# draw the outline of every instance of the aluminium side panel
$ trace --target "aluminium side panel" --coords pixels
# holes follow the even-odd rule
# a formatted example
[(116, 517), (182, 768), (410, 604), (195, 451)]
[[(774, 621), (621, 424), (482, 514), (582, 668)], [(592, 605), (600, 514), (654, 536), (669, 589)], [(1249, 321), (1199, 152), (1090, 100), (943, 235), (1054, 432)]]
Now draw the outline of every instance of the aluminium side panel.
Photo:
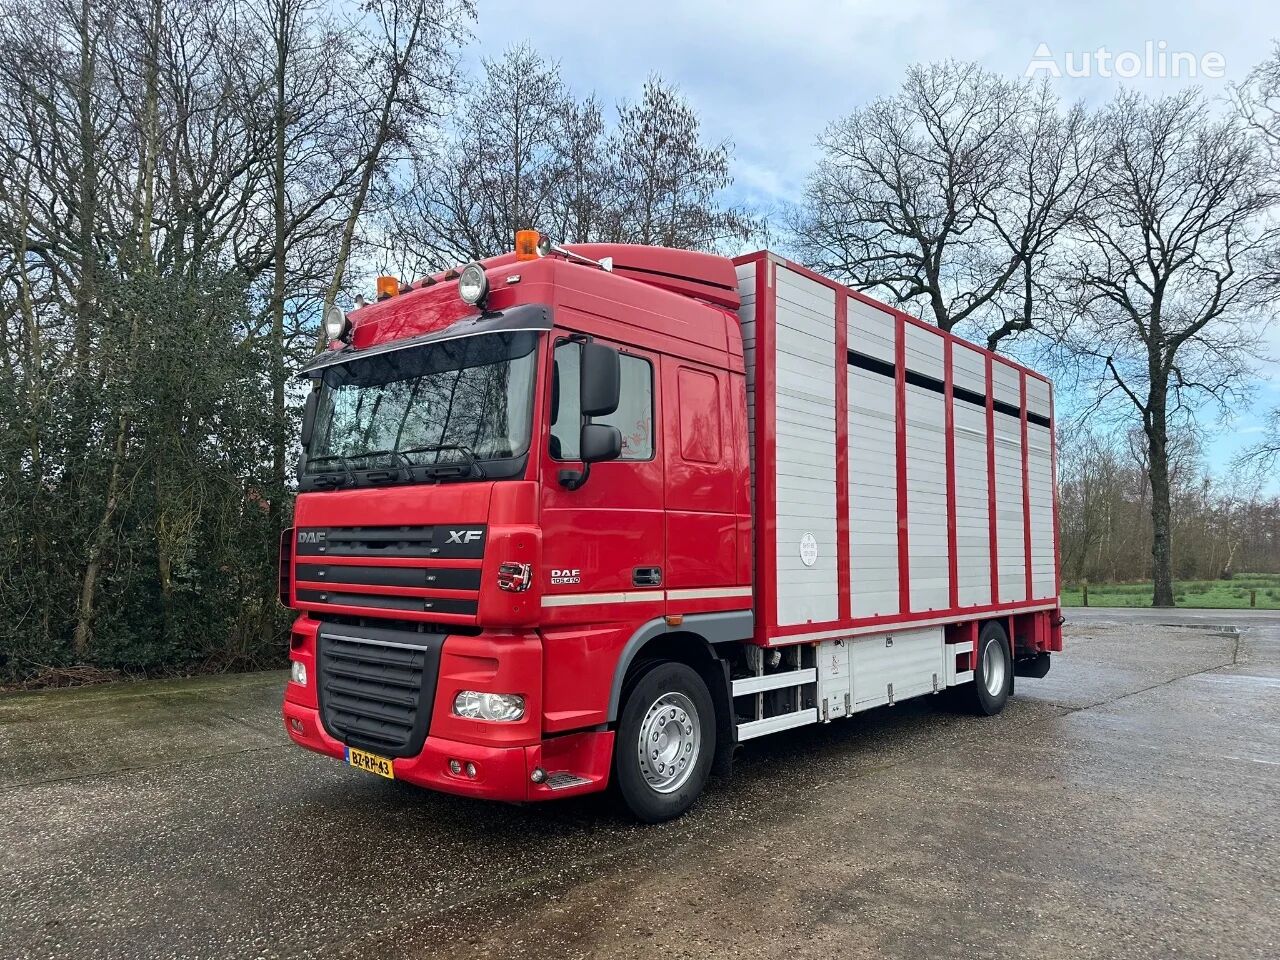
[(839, 613), (836, 473), (835, 290), (784, 266), (775, 265), (775, 448), (776, 530), (775, 553), (778, 626), (835, 621)]
[(954, 423), (958, 601), (961, 607), (991, 604), (989, 508), (987, 457), (987, 422), (985, 410), (985, 357), (977, 351), (956, 342), (953, 347), (953, 411)]
[(848, 346), (851, 362), (847, 363), (848, 483), (851, 616), (855, 618), (891, 616), (900, 612), (898, 477), (896, 458), (897, 417), (895, 383), (892, 368), (896, 353), (896, 326), (893, 314), (849, 297), (847, 309)]
[(995, 464), (994, 476), (995, 490), (999, 602), (1018, 602), (1026, 599), (1026, 562), (1024, 533), (1025, 527), (1023, 488), (1022, 427), (1018, 411), (1021, 401), (1020, 372), (998, 358), (992, 358), (992, 387), (996, 408), (993, 416)]
[(943, 346), (941, 333), (907, 323), (904, 327), (905, 341), (906, 382), (905, 386), (907, 507), (910, 607), (912, 611), (946, 610), (950, 603), (950, 565), (948, 535), (948, 507)]
[(1054, 489), (1050, 387), (1049, 383), (1034, 376), (1026, 379), (1028, 430), (1027, 468), (1028, 472), (1032, 599), (1051, 599), (1057, 596), (1057, 584), (1054, 511)]

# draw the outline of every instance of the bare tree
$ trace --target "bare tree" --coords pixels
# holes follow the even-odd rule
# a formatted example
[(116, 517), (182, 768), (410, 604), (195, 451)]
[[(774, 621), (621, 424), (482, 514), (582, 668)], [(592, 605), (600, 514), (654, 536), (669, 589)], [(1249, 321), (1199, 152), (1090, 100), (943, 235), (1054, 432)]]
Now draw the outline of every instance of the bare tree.
[(614, 241), (713, 250), (725, 241), (746, 239), (755, 227), (754, 221), (743, 209), (719, 205), (718, 197), (732, 182), (729, 172), (730, 144), (703, 142), (699, 117), (675, 87), (654, 76), (646, 82), (639, 104), (620, 104), (618, 124), (609, 141), (609, 180), (613, 187), (615, 209), (608, 230)]
[(1074, 302), (1062, 339), (1075, 351), (1098, 362), (1099, 405), (1115, 397), (1131, 405), (1141, 420), (1151, 494), (1153, 605), (1173, 606), (1173, 558), (1170, 521), (1170, 427), (1207, 397), (1225, 401), (1240, 391), (1260, 323), (1268, 318), (1265, 255), (1277, 237), (1266, 218), (1278, 200), (1267, 179), (1263, 152), (1234, 116), (1215, 120), (1196, 92), (1151, 100), (1122, 92), (1105, 112), (1105, 145), (1097, 202), (1081, 218), (1065, 276)]
[(756, 225), (753, 217), (722, 199), (729, 185), (729, 144), (706, 142), (698, 115), (674, 87), (655, 77), (645, 85), (640, 102), (619, 104), (616, 124), (610, 130), (595, 96), (579, 100), (563, 85), (558, 67), (523, 45), (484, 63), (484, 76), (459, 109), (446, 142), (418, 156), (411, 181), (401, 184), (388, 207), (390, 258), (418, 272), (493, 255), (509, 249), (516, 229), (539, 228), (566, 242), (608, 241), (713, 249), (730, 239), (744, 239)]
[(360, 223), (376, 176), (385, 171), (388, 150), (408, 155), (417, 143), (428, 138), (430, 129), (444, 116), (447, 99), (456, 91), (457, 76), (456, 49), (464, 37), (466, 23), (476, 15), (473, 0), (370, 0), (363, 12), (372, 25), (356, 33), (364, 62), (354, 62), (348, 76), (351, 119), (350, 160), (354, 186), (347, 204), (331, 279), (322, 300), (326, 310), (340, 292)]
[[(1273, 46), (1272, 54), (1252, 70), (1244, 83), (1232, 91), (1238, 111), (1250, 128), (1262, 141), (1270, 158), (1270, 175), (1276, 185), (1280, 187), (1280, 41)], [(1263, 438), (1245, 452), (1237, 467), (1245, 470), (1257, 467), (1274, 468), (1280, 461), (1280, 406), (1268, 415)], [(1272, 249), (1269, 261), (1270, 282), (1276, 292), (1280, 295), (1280, 248)], [(1272, 362), (1280, 362), (1280, 358), (1272, 358)]]
[(949, 61), (911, 68), (900, 92), (875, 101), (828, 127), (818, 142), (824, 153), (806, 188), (804, 203), (794, 218), (795, 243), (807, 260), (863, 289), (878, 289), (899, 304), (913, 305), (945, 331), (961, 326), (980, 330), (993, 350), (1003, 339), (1036, 325), (1041, 264), (1086, 197), (1097, 164), (1091, 125), (1078, 106), (1064, 112), (1048, 86), (1007, 81), (972, 64)]
[(416, 260), (441, 266), (493, 255), (511, 247), (515, 230), (537, 226), (551, 220), (555, 193), (564, 171), (561, 134), (570, 101), (556, 65), (545, 60), (529, 46), (519, 46), (506, 51), (500, 58), (483, 60), (484, 75), (453, 118), (453, 128), (447, 142), (418, 156), (413, 177), (390, 207), (391, 231), (399, 244), (411, 243)]

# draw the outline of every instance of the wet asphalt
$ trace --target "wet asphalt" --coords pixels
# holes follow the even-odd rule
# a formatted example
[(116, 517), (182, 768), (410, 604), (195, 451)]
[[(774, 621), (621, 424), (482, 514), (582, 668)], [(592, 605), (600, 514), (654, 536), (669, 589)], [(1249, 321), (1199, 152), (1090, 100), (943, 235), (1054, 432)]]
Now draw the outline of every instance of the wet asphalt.
[(277, 717), (283, 674), (271, 673), (0, 697), (0, 957), (463, 957), (1272, 958), (1280, 956), (1280, 615), (1093, 610), (1071, 613), (1064, 653), (1044, 680), (1019, 679), (1016, 700), (996, 719), (958, 715), (933, 697), (753, 742), (742, 749), (732, 779), (716, 782), (690, 815), (660, 827), (636, 826), (600, 797), (524, 808), (461, 800), (381, 780), (289, 745)]

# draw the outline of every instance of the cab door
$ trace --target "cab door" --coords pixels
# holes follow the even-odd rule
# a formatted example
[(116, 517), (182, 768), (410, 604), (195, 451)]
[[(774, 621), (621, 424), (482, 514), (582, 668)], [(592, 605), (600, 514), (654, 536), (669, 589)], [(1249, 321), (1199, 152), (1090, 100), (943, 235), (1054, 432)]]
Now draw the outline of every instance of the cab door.
[(584, 468), (577, 456), (581, 423), (578, 388), (581, 345), (557, 330), (552, 335), (552, 362), (548, 364), (545, 421), (548, 425), (541, 455), (542, 584), (544, 620), (563, 623), (647, 619), (664, 614), (665, 581), (664, 476), (660, 412), (662, 400), (659, 357), (646, 351), (596, 337), (596, 342), (619, 349), (620, 399), (615, 413), (594, 418), (594, 422), (617, 427), (622, 434), (622, 453), (618, 460), (591, 464), (589, 478), (578, 489), (570, 490), (560, 482), (560, 471)]

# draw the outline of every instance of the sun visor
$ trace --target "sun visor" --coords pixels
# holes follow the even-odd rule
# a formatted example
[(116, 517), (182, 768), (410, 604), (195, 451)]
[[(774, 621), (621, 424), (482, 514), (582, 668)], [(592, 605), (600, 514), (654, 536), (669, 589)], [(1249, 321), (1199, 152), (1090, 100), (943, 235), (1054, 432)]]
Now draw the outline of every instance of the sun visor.
[(552, 326), (551, 308), (544, 304), (522, 304), (504, 310), (483, 312), (457, 321), (446, 328), (415, 337), (383, 343), (361, 350), (346, 348), (322, 353), (314, 358), (299, 371), (300, 376), (314, 377), (317, 372), (342, 363), (443, 341), (485, 334), (526, 330), (550, 330)]

